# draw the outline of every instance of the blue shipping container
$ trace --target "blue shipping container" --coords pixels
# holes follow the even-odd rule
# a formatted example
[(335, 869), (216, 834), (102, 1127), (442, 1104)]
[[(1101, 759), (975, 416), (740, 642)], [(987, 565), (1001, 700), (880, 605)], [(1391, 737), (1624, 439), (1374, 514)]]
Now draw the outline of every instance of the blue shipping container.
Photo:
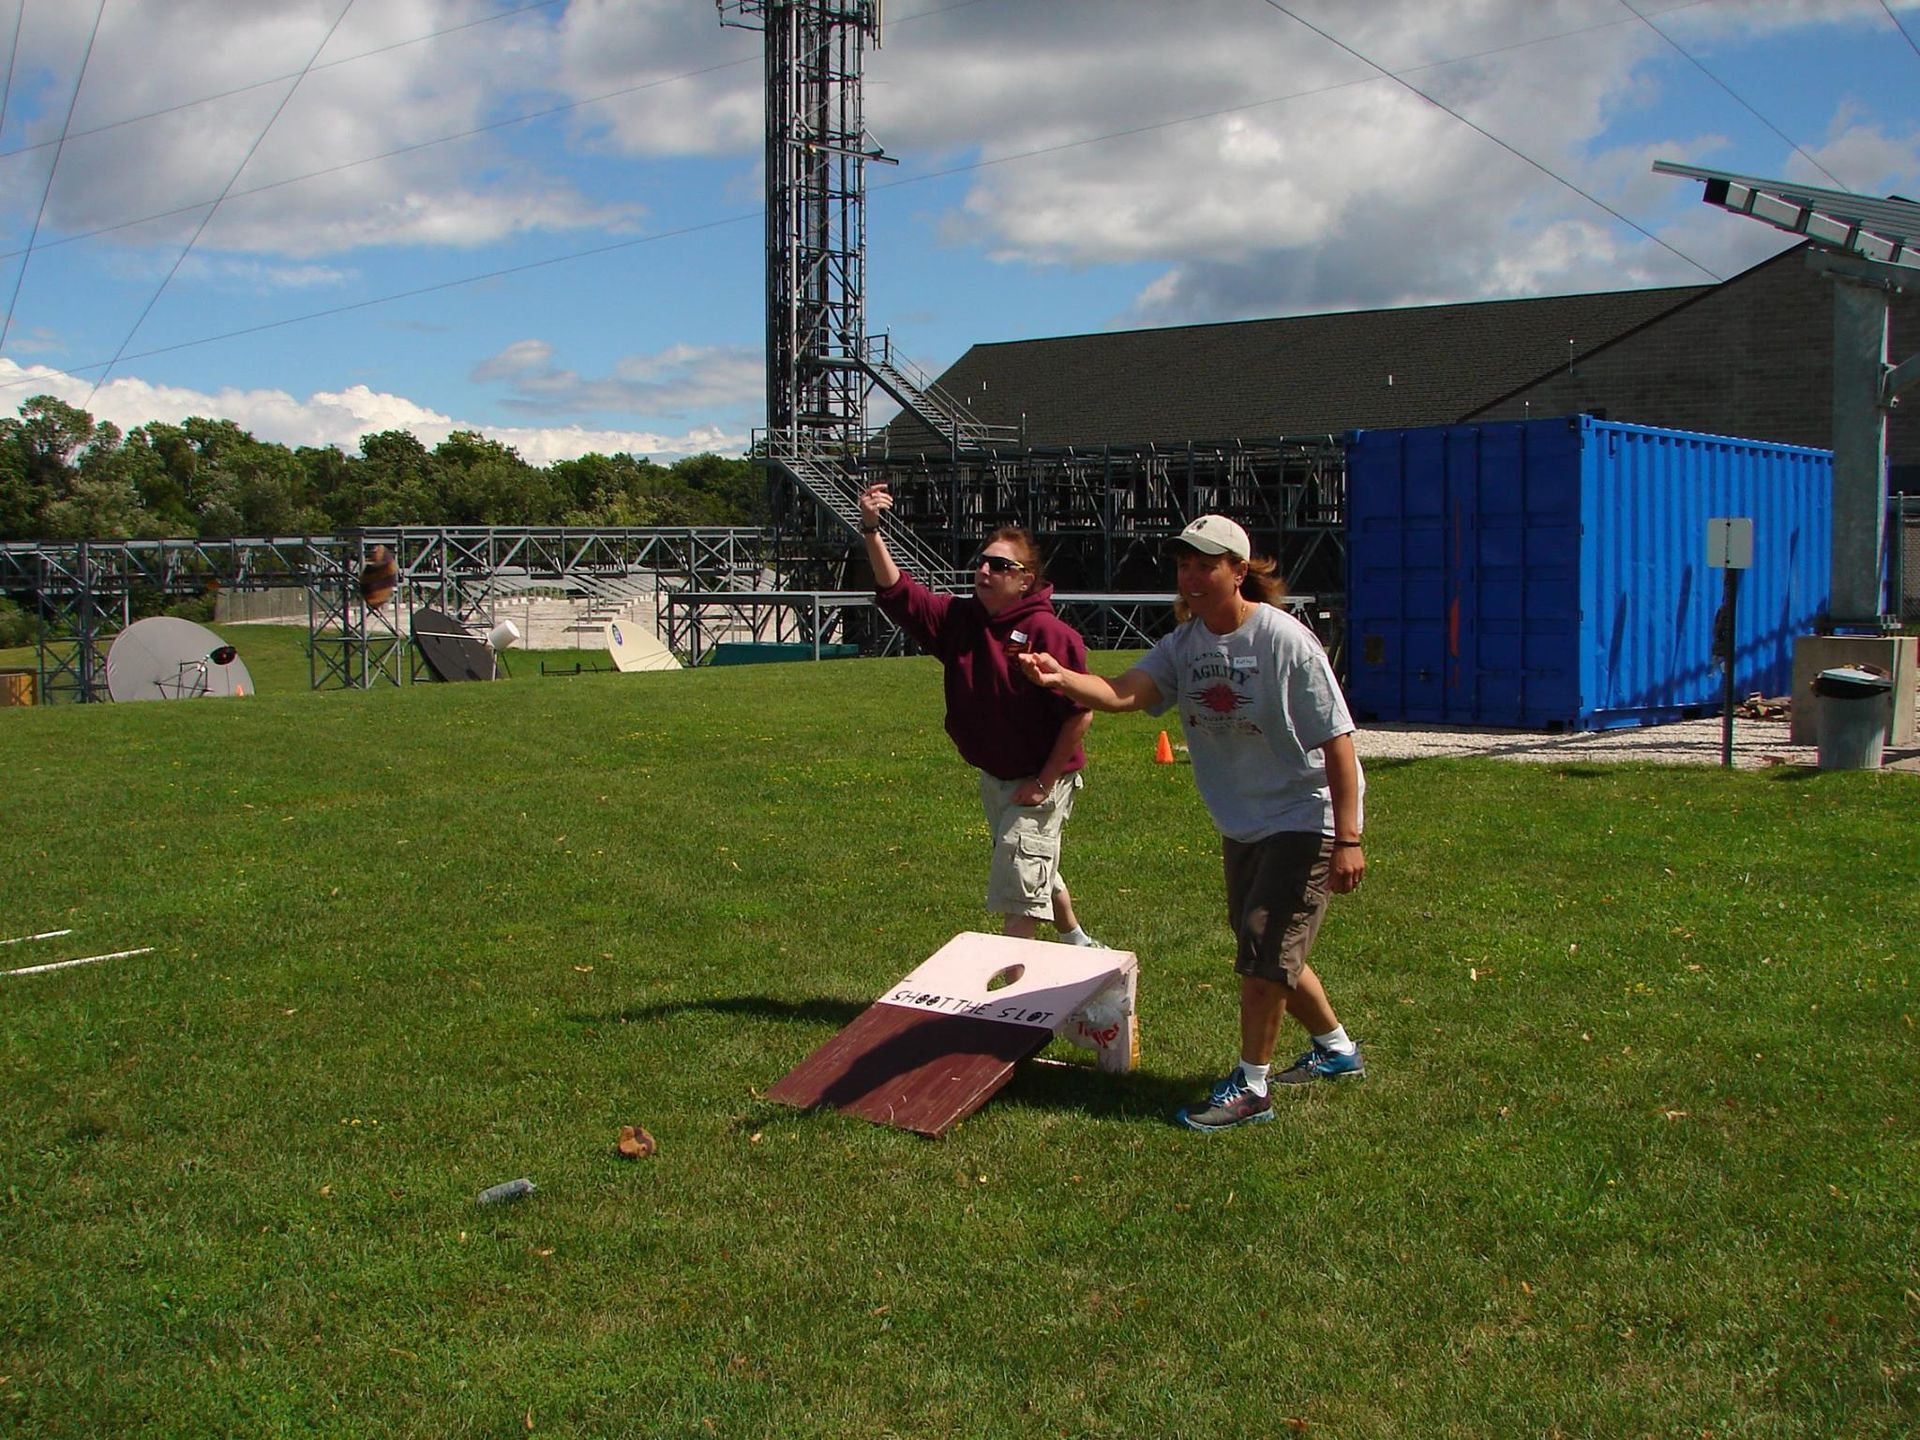
[(1723, 572), (1707, 565), (1708, 520), (1749, 516), (1754, 532), (1753, 568), (1742, 572), (1737, 607), (1735, 693), (1788, 694), (1793, 641), (1813, 631), (1829, 604), (1831, 455), (1824, 451), (1576, 418), (1353, 433), (1348, 446), (1348, 697), (1357, 719), (1557, 730), (1597, 730), (1719, 713), (1725, 678), (1713, 655), (1713, 626), (1722, 601)]

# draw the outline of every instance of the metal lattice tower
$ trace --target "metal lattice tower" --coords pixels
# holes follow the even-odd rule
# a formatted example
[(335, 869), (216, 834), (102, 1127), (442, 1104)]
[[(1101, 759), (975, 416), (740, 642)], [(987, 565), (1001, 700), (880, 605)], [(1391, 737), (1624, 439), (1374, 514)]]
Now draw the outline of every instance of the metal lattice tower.
[(764, 31), (767, 294), (766, 423), (771, 438), (807, 450), (853, 455), (863, 438), (864, 402), (871, 383), (865, 368), (865, 165), (879, 154), (864, 133), (861, 66), (868, 37), (878, 40), (881, 8), (877, 0), (716, 0), (722, 24)]
[[(865, 133), (862, 96), (864, 48), (880, 39), (880, 0), (715, 0), (722, 24), (764, 33), (766, 236), (766, 422), (753, 453), (769, 472), (776, 548), (786, 586), (854, 590), (866, 583), (857, 496), (869, 479), (887, 479), (897, 500), (886, 543), (901, 566), (935, 589), (970, 592), (972, 574), (959, 562), (996, 523), (1021, 523), (1045, 539), (1063, 574), (1105, 591), (1118, 582), (1159, 584), (1159, 539), (1205, 509), (1230, 509), (1257, 530), (1272, 529), (1292, 583), (1339, 590), (1342, 467), (1326, 443), (1185, 448), (1184, 453), (1096, 452), (1049, 456), (1030, 452), (1018, 428), (987, 424), (894, 352), (886, 335), (866, 335), (865, 166), (892, 163)], [(894, 458), (865, 431), (865, 401), (878, 389), (919, 422), (935, 443), (924, 453)]]

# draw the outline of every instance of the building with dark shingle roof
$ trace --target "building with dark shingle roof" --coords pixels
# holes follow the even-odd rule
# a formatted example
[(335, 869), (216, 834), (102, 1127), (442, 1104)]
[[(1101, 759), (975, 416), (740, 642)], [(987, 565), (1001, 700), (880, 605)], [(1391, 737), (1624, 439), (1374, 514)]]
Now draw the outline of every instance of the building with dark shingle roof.
[[(1027, 446), (1173, 445), (1591, 412), (1615, 420), (1825, 448), (1831, 446), (1832, 281), (1810, 270), (1797, 246), (1720, 284), (1311, 315), (973, 345), (936, 383), (985, 424), (1015, 428)], [(1920, 479), (1920, 425), (1895, 410), (1888, 439), (1896, 477)], [(1920, 346), (1920, 295), (1895, 296), (1891, 326), (1896, 361)], [(904, 415), (887, 428), (895, 453), (938, 448), (926, 426)]]

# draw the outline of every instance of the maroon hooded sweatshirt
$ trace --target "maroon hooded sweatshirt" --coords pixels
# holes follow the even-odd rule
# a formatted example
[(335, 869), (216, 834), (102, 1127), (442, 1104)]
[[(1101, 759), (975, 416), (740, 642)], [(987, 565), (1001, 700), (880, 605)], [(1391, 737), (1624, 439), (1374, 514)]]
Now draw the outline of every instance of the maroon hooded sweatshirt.
[[(1080, 634), (1053, 613), (1051, 584), (1042, 584), (998, 615), (990, 617), (976, 597), (938, 594), (903, 572), (899, 581), (876, 594), (881, 609), (943, 664), (946, 707), (945, 728), (965, 761), (1005, 781), (1035, 777), (1044, 766), (1065, 721), (1086, 708), (1028, 681), (1012, 657), (1022, 651), (1047, 652), (1069, 669), (1086, 671), (1086, 646)], [(1085, 766), (1084, 752), (1077, 746), (1062, 773), (1076, 772)]]

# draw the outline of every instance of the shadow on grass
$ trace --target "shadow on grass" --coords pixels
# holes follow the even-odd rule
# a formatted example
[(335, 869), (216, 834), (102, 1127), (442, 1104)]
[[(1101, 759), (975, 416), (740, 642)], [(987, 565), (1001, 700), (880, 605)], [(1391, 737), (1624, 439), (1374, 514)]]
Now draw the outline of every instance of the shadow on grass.
[[(1102, 1071), (1089, 1063), (1043, 1057), (1019, 1065), (1009, 1083), (987, 1103), (1080, 1113), (1093, 1118), (1155, 1118), (1169, 1121), (1177, 1109), (1201, 1101), (1219, 1076), (1212, 1073), (1169, 1075), (1144, 1070), (1118, 1075)], [(872, 1003), (826, 998), (791, 1001), (763, 995), (742, 995), (640, 1006), (605, 1014), (573, 1014), (566, 1018), (576, 1024), (638, 1023), (692, 1013), (709, 1013), (845, 1027)], [(757, 1107), (752, 1124), (764, 1124), (772, 1111), (797, 1116), (818, 1112), (791, 1111), (769, 1102)]]
[[(1830, 768), (1822, 769), (1816, 766), (1794, 765), (1782, 765), (1769, 768), (1769, 777), (1777, 782), (1824, 781), (1833, 776), (1861, 773), (1859, 769)], [(1884, 753), (1883, 765), (1877, 771), (1872, 767), (1862, 767), (1870, 773), (1909, 773), (1920, 772), (1920, 749), (1906, 749), (1898, 750), (1888, 747)]]
[[(1219, 1076), (1196, 1073), (1184, 1077), (1141, 1072), (1113, 1076), (1089, 1065), (1043, 1057), (1020, 1064), (1006, 1086), (987, 1100), (980, 1113), (1011, 1106), (1028, 1110), (1077, 1114), (1089, 1120), (1145, 1121), (1172, 1126), (1176, 1110), (1201, 1102)], [(760, 1097), (733, 1125), (741, 1133), (776, 1128), (787, 1131), (833, 1122), (872, 1124), (862, 1116), (837, 1116), (828, 1104), (808, 1109), (798, 1109)], [(976, 1117), (968, 1116), (946, 1134), (945, 1141)], [(914, 1139), (912, 1132), (903, 1128), (895, 1133)]]
[(570, 1023), (594, 1025), (613, 1023), (636, 1023), (698, 1012), (815, 1024), (847, 1025), (872, 1002), (819, 998), (801, 1001), (789, 1001), (761, 995), (713, 997), (700, 1001), (666, 1002), (597, 1014), (574, 1013), (566, 1017)]
[(1220, 1076), (1210, 1073), (1175, 1075), (1139, 1070), (1124, 1074), (1111, 1074), (1091, 1065), (1043, 1058), (1019, 1068), (1009, 1083), (989, 1104), (1012, 1104), (1037, 1109), (1074, 1112), (1098, 1119), (1150, 1118), (1170, 1123), (1177, 1109), (1202, 1103)]

